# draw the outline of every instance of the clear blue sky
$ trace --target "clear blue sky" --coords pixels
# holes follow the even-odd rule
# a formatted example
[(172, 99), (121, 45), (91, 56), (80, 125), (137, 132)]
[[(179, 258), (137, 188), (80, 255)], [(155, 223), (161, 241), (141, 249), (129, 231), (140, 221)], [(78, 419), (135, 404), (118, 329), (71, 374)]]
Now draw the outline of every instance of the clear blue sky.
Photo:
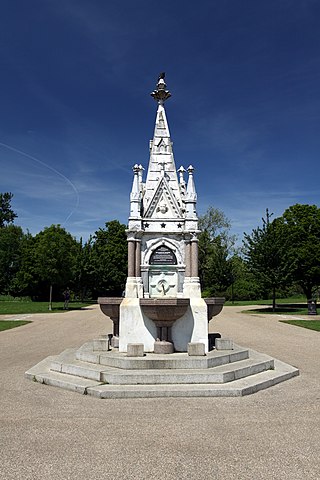
[(165, 71), (167, 84), (173, 96), (165, 104), (174, 147), (176, 166), (195, 166), (195, 180), (198, 193), (198, 212), (203, 214), (209, 205), (222, 209), (232, 222), (232, 231), (241, 237), (259, 224), (266, 208), (279, 217), (287, 207), (296, 203), (320, 204), (320, 176), (319, 169), (320, 131), (320, 2), (315, 0), (200, 0), (196, 2), (139, 0), (2, 0), (0, 25), (1, 86), (0, 91), (0, 192), (10, 191), (14, 194), (13, 207), (18, 215), (17, 224), (34, 234), (52, 224), (60, 224), (75, 236), (86, 238), (112, 218), (127, 223), (133, 164), (148, 164), (148, 143), (153, 134), (156, 104), (149, 94), (153, 90), (160, 71)]

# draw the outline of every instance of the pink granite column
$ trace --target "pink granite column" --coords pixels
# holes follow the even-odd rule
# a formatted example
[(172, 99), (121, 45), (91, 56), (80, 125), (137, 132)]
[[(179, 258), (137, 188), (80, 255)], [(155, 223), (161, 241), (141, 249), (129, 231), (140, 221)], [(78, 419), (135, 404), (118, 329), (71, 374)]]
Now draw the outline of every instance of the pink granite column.
[(186, 241), (185, 246), (185, 277), (190, 277), (191, 275), (191, 245), (190, 241)]
[(191, 242), (191, 276), (194, 277), (198, 277), (198, 239), (194, 238)]
[(139, 239), (137, 239), (135, 243), (136, 243), (135, 248), (135, 276), (137, 277), (141, 277), (141, 240)]
[(136, 243), (134, 239), (128, 239), (128, 277), (135, 277), (135, 243)]

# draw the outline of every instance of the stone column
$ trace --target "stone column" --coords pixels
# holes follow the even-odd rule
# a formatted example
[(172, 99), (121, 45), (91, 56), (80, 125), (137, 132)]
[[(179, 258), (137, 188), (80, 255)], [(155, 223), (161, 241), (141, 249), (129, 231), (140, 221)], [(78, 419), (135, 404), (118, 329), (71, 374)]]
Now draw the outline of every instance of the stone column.
[(137, 277), (141, 277), (141, 241), (140, 239), (136, 239), (135, 246), (135, 276)]
[(190, 277), (191, 275), (191, 244), (189, 240), (187, 240), (185, 244), (185, 277)]
[(135, 243), (136, 243), (134, 239), (130, 238), (129, 240), (128, 238), (128, 277), (135, 277)]
[(197, 238), (193, 238), (191, 242), (191, 277), (198, 277), (198, 240)]

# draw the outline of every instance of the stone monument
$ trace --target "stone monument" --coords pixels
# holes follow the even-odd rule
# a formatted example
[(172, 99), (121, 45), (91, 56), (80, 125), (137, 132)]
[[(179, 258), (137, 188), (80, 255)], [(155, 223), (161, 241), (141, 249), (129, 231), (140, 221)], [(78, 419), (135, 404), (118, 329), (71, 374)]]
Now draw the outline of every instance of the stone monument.
[(198, 274), (198, 219), (196, 210), (197, 196), (193, 177), (194, 167), (176, 169), (164, 103), (171, 95), (166, 86), (164, 72), (159, 75), (155, 90), (151, 94), (158, 104), (154, 134), (150, 144), (150, 159), (144, 182), (142, 165), (134, 165), (132, 190), (130, 196), (130, 213), (127, 232), (128, 248), (128, 274), (124, 296), (115, 298), (103, 297), (98, 299), (101, 310), (113, 321), (113, 333), (104, 334), (78, 348), (68, 349), (57, 355), (49, 356), (26, 372), (27, 379), (101, 398), (130, 398), (190, 396), (207, 397), (247, 395), (269, 387), (299, 374), (297, 369), (268, 356), (234, 344), (232, 340), (224, 338), (219, 334), (210, 334), (210, 346), (208, 340), (208, 322), (223, 309), (224, 298), (201, 298), (201, 289)]
[[(133, 181), (130, 196), (130, 213), (127, 232), (128, 248), (128, 274), (125, 291), (125, 297), (120, 305), (119, 317), (119, 352), (126, 352), (128, 343), (143, 343), (145, 352), (153, 352), (155, 341), (172, 342), (175, 351), (182, 352), (187, 351), (188, 343), (203, 343), (208, 352), (208, 307), (213, 315), (212, 305), (216, 305), (215, 314), (221, 311), (224, 299), (210, 299), (211, 308), (201, 296), (201, 290), (198, 272), (198, 218), (196, 209), (197, 195), (194, 180), (194, 169), (191, 165), (186, 169), (181, 165), (177, 172), (174, 159), (173, 150), (164, 104), (171, 95), (165, 83), (165, 74), (161, 72), (155, 90), (150, 94), (158, 104), (153, 138), (150, 142), (150, 156), (145, 182), (143, 178), (144, 167), (137, 164), (133, 166)], [(103, 311), (110, 316), (107, 304), (111, 306), (114, 299), (100, 298), (99, 302)]]

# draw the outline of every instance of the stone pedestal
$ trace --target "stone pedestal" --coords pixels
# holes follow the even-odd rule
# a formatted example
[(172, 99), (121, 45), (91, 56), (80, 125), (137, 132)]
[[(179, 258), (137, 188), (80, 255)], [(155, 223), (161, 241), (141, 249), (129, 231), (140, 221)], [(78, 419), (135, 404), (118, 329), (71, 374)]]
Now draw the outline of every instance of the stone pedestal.
[(143, 357), (144, 355), (144, 346), (142, 343), (138, 343), (134, 344), (133, 343), (129, 343), (127, 346), (127, 356), (130, 357)]
[(205, 344), (201, 343), (189, 343), (188, 346), (188, 356), (203, 356), (206, 354), (205, 349)]
[(109, 340), (106, 338), (103, 338), (99, 339), (94, 339), (93, 342), (93, 351), (107, 351), (109, 346)]
[(174, 347), (172, 343), (167, 341), (156, 341), (154, 344), (154, 353), (157, 354), (170, 354), (174, 352)]
[(234, 346), (233, 344), (233, 340), (224, 338), (217, 338), (215, 341), (215, 346), (216, 350), (233, 350)]
[(119, 347), (119, 337), (117, 336), (113, 336), (111, 340), (111, 347), (115, 349), (118, 349)]

